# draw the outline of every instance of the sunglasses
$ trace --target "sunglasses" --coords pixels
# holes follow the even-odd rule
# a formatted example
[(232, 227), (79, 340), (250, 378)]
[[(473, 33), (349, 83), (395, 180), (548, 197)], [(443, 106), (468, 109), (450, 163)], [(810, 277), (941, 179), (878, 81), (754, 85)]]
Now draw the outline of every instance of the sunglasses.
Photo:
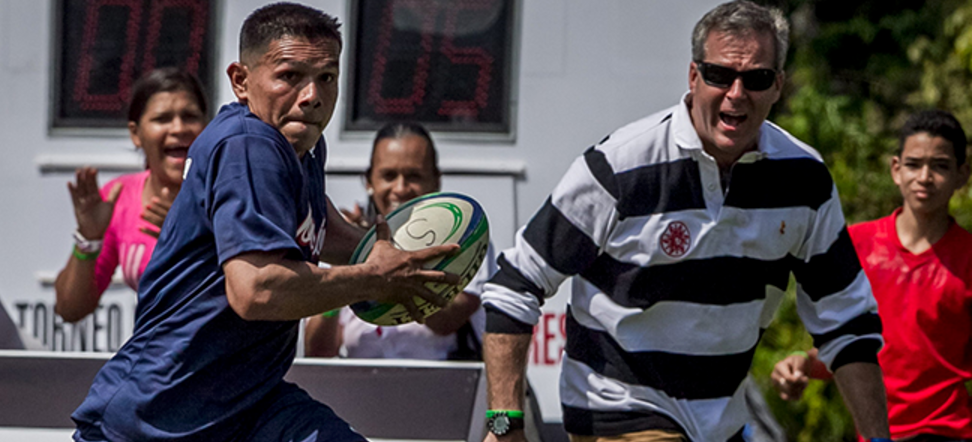
[(721, 88), (729, 88), (737, 77), (741, 77), (745, 89), (752, 91), (763, 91), (769, 88), (774, 84), (777, 73), (775, 70), (766, 68), (756, 69), (740, 72), (724, 66), (698, 61), (697, 60), (696, 65), (705, 83), (711, 86)]

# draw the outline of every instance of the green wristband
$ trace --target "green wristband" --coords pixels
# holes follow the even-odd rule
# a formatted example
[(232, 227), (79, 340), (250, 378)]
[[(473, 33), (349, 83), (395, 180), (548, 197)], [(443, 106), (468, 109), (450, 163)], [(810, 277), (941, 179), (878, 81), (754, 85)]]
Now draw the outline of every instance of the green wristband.
[(328, 318), (334, 317), (338, 315), (340, 311), (340, 309), (332, 309), (334, 310), (327, 311), (321, 314), (321, 317)]
[(809, 359), (809, 356), (807, 352), (799, 350), (790, 353), (788, 356), (797, 356), (795, 355), (801, 356), (804, 358)]
[(92, 260), (98, 257), (101, 250), (90, 253), (84, 253), (79, 251), (77, 247), (73, 247), (72, 252), (73, 256), (78, 259), (84, 261)]
[(488, 419), (493, 417), (499, 414), (503, 414), (509, 417), (515, 419), (524, 417), (524, 412), (520, 410), (486, 410), (486, 418)]

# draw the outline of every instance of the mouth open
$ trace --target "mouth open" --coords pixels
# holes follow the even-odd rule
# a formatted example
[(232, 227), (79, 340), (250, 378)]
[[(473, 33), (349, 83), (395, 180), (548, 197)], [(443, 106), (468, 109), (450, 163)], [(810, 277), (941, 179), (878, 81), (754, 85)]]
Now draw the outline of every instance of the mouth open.
[(177, 146), (173, 147), (168, 147), (163, 150), (166, 156), (180, 159), (184, 159), (187, 157), (189, 146)]
[(737, 127), (747, 120), (747, 114), (741, 114), (735, 115), (724, 112), (720, 112), (719, 116), (721, 121), (726, 125), (730, 127)]

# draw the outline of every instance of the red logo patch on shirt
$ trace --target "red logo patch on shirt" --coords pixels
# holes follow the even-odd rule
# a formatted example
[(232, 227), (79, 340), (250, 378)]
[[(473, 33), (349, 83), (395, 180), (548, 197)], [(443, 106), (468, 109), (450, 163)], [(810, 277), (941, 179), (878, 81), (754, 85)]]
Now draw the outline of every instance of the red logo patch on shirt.
[(665, 253), (672, 257), (679, 257), (685, 254), (688, 250), (691, 244), (691, 236), (690, 231), (686, 224), (680, 221), (674, 221), (669, 223), (667, 227), (662, 233), (659, 239), (660, 246)]

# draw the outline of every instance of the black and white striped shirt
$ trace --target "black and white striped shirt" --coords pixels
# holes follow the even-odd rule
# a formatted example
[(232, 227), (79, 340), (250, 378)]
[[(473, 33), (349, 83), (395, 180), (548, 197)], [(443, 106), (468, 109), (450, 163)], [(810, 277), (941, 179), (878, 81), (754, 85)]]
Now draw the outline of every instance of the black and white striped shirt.
[(487, 284), (483, 299), (492, 317), (487, 331), (512, 332), (501, 324), (536, 325), (544, 297), (552, 296), (564, 278), (575, 275), (568, 307), (567, 340), (562, 366), (561, 394), (566, 430), (576, 434), (610, 435), (675, 425), (695, 441), (724, 441), (740, 431), (746, 420), (741, 384), (749, 369), (760, 335), (770, 324), (785, 292), (792, 271), (797, 280), (797, 310), (824, 362), (831, 367), (873, 358), (883, 342), (875, 301), (850, 240), (834, 184), (818, 153), (770, 122), (763, 123), (757, 150), (744, 154), (733, 167), (727, 191), (723, 192), (718, 164), (703, 149), (684, 102), (621, 128), (578, 158), (531, 221), (517, 233), (516, 245), (499, 258), (500, 272)]

